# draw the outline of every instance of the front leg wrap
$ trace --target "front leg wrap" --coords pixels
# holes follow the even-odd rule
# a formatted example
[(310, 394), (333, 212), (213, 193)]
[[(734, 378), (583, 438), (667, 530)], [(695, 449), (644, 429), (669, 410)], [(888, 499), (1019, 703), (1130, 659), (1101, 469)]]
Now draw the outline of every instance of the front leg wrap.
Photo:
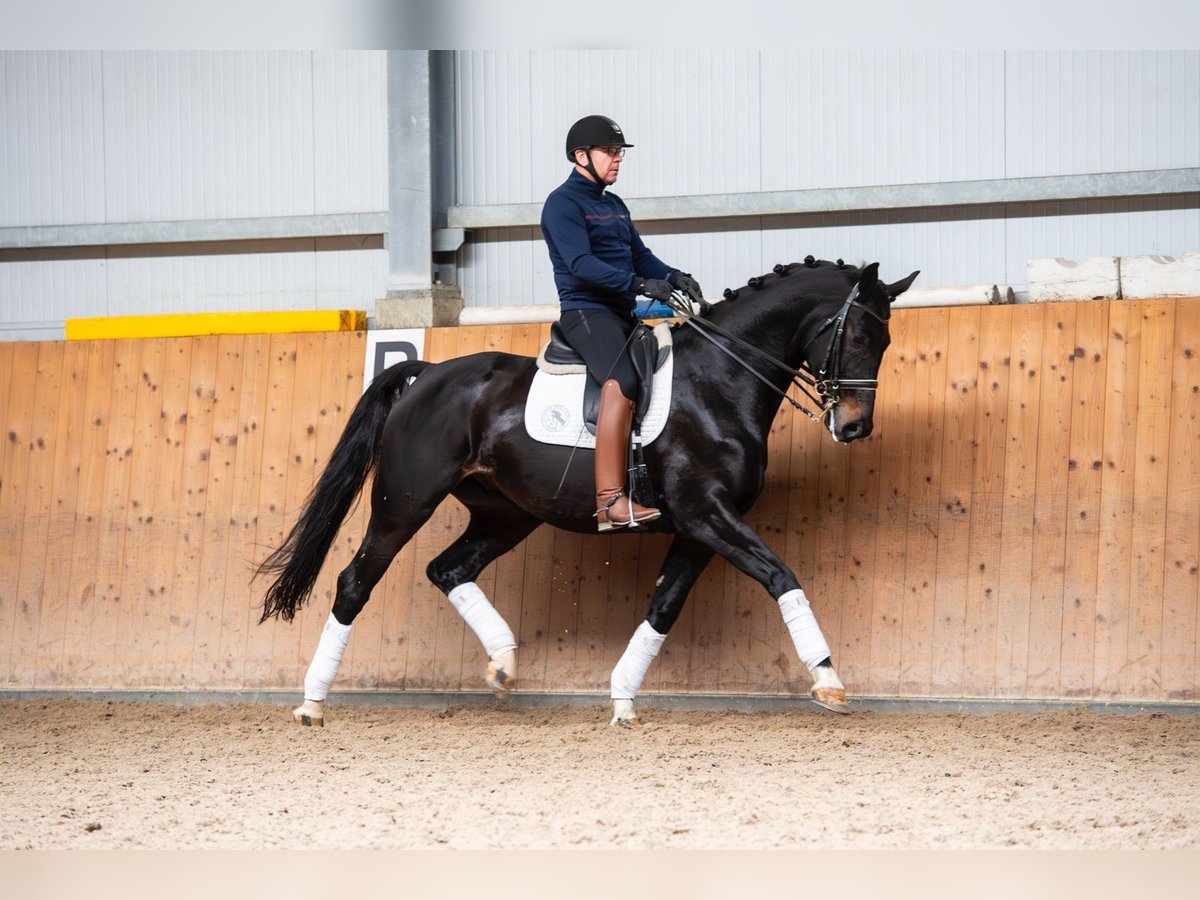
[(851, 710), (846, 700), (845, 689), (829, 660), (830, 648), (817, 623), (803, 589), (796, 588), (782, 595), (778, 600), (783, 617), (801, 659), (808, 668), (814, 680), (811, 692), (814, 700), (819, 706), (841, 714), (848, 714)]
[(819, 664), (829, 658), (831, 654), (829, 646), (812, 612), (810, 604), (802, 588), (798, 588), (786, 592), (778, 598), (778, 604), (800, 659), (812, 673)]

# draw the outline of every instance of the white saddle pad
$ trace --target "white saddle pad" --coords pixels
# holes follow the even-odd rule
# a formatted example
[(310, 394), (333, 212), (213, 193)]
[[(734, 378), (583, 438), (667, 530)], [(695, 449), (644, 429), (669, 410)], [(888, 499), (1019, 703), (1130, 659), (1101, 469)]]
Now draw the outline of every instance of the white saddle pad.
[[(587, 376), (585, 372), (569, 374), (550, 374), (540, 369), (535, 374), (529, 393), (525, 409), (525, 427), (531, 438), (544, 443), (595, 449), (595, 439), (585, 426), (582, 415), (583, 395)], [(654, 376), (651, 403), (641, 423), (642, 445), (650, 444), (661, 433), (669, 414), (672, 389), (674, 355), (672, 351)]]

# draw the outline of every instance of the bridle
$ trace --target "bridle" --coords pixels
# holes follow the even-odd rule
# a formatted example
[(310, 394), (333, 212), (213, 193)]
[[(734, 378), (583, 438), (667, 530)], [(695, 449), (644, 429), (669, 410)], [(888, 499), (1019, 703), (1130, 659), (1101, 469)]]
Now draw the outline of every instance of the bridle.
[[(778, 393), (796, 409), (815, 421), (824, 421), (841, 400), (843, 391), (877, 391), (878, 379), (842, 378), (842, 357), (846, 322), (851, 308), (858, 308), (882, 323), (888, 323), (891, 314), (881, 316), (859, 300), (859, 287), (857, 282), (838, 311), (824, 320), (804, 345), (802, 368), (796, 369), (741, 338), (726, 331), (705, 318), (693, 312), (690, 297), (679, 291), (675, 291), (669, 304), (685, 323), (761, 381)], [(821, 410), (820, 414), (814, 413), (778, 387), (746, 360), (717, 341), (713, 333), (790, 375), (789, 387), (795, 385)], [(830, 328), (832, 332), (823, 362), (815, 374), (809, 368), (807, 349)], [(710, 304), (702, 303), (702, 309), (710, 308)]]

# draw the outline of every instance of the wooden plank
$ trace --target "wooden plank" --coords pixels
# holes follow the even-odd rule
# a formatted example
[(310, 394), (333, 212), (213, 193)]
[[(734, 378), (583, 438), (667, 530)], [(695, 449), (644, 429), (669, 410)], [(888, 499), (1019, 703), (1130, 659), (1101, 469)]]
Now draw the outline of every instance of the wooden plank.
[[(283, 502), (284, 509), (283, 526), (284, 533), (293, 526), (301, 514), (304, 502), (315, 482), (316, 433), (313, 421), (317, 412), (313, 407), (313, 398), (317, 395), (321, 372), (320, 351), (321, 335), (304, 334), (291, 336), (291, 352), (295, 358), (294, 378), (295, 382), (291, 407), (287, 414), (288, 437)], [(275, 686), (294, 690), (302, 685), (307, 657), (315, 646), (303, 647), (301, 642), (307, 628), (315, 627), (317, 635), (329, 612), (318, 599), (316, 603), (306, 605), (290, 626), (275, 628), (271, 667)]]
[(1166, 501), (1165, 562), (1163, 593), (1162, 661), (1163, 689), (1169, 700), (1194, 701), (1200, 699), (1197, 628), (1200, 623), (1200, 299), (1177, 302), (1172, 365), (1168, 486)]
[(156, 637), (154, 651), (126, 682), (132, 686), (168, 685), (178, 689), (192, 685), (192, 656), (194, 591), (200, 580), (200, 566), (193, 543), (203, 531), (203, 496), (191, 497), (198, 485), (193, 473), (198, 465), (202, 474), (206, 467), (188, 434), (197, 429), (196, 391), (208, 392), (212, 372), (206, 372), (202, 353), (192, 340), (162, 341), (166, 353), (158, 393), (162, 398), (162, 411), (157, 431), (157, 474), (145, 514), (144, 539), (157, 549), (146, 559), (143, 586), (139, 591), (142, 616), (138, 631)]
[[(267, 554), (256, 543), (268, 408), (268, 398), (271, 381), (272, 339), (269, 335), (247, 336), (243, 345), (238, 404), (238, 437), (228, 524), (232, 546), (236, 548), (237, 564), (231, 564), (223, 574), (227, 623), (220, 635), (218, 656), (228, 668), (219, 674), (219, 681), (232, 687), (260, 687), (261, 683), (248, 678), (248, 660), (262, 661), (269, 652), (272, 626), (258, 624), (266, 579), (250, 583), (252, 568)], [(247, 650), (251, 647), (262, 647), (252, 653)]]
[(995, 696), (998, 603), (1000, 592), (1000, 567), (1003, 527), (1004, 482), (1010, 384), (1013, 370), (1010, 364), (1013, 316), (1007, 307), (981, 309), (979, 364), (979, 386), (975, 398), (975, 466), (973, 479), (964, 627), (963, 671), (959, 688), (962, 696), (985, 698)]
[(1003, 542), (1001, 546), (996, 649), (996, 697), (1026, 697), (1030, 612), (1030, 587), (1034, 567), (1033, 548), (1033, 524), (1039, 437), (1038, 427), (1042, 372), (1041, 361), (1046, 305), (1018, 307), (1013, 310), (1012, 341), (1009, 357), (1008, 434), (1004, 457), (1004, 491), (1002, 517)]
[[(882, 440), (875, 433), (851, 446), (849, 488), (846, 511), (845, 548), (841, 566), (841, 587), (840, 592), (841, 626), (838, 644), (831, 644), (834, 664), (848, 691), (854, 696), (870, 686), (870, 646), (876, 566), (876, 549), (879, 539), (876, 513), (881, 479)], [(877, 408), (875, 415), (877, 429), (879, 412)]]
[(1123, 669), (1127, 661), (1128, 612), (1132, 561), (1131, 556), (1137, 413), (1139, 389), (1142, 318), (1140, 304), (1121, 302), (1110, 305), (1106, 376), (1106, 402), (1104, 410), (1104, 447), (1101, 494), (1100, 548), (1097, 572), (1097, 587), (1093, 690), (1097, 699), (1115, 699), (1121, 696)]
[(37, 385), (29, 431), (25, 500), (20, 526), (22, 535), (15, 595), (15, 610), (10, 630), (11, 646), (8, 684), (14, 687), (32, 687), (35, 681), (34, 666), (42, 608), (46, 550), (49, 538), (54, 471), (55, 451), (64, 364), (64, 344), (60, 342), (43, 342), (37, 345), (37, 361), (34, 381), (24, 383), (23, 388), (28, 391), (30, 382)]
[(573, 660), (566, 676), (573, 690), (599, 691), (608, 689), (612, 663), (607, 660), (605, 651), (612, 632), (618, 631), (617, 623), (627, 619), (629, 597), (619, 602), (612, 598), (610, 577), (613, 567), (624, 567), (623, 548), (637, 545), (637, 535), (605, 536), (583, 536), (581, 545), (579, 590), (577, 595), (578, 615)]
[(1141, 301), (1142, 337), (1137, 411), (1133, 505), (1134, 515), (1131, 546), (1132, 557), (1127, 664), (1123, 673), (1123, 697), (1165, 700), (1161, 663), (1162, 655), (1165, 524), (1170, 429), (1171, 351), (1174, 341), (1175, 301)]
[(120, 585), (124, 569), (125, 531), (125, 515), (130, 499), (129, 489), (136, 422), (134, 412), (139, 373), (140, 347), (137, 342), (118, 342), (112, 361), (110, 415), (105, 452), (104, 489), (105, 502), (99, 519), (99, 537), (96, 547), (94, 597), (90, 651), (81, 671), (84, 687), (109, 688), (118, 686), (116, 663), (118, 641), (128, 640), (128, 636), (120, 634), (119, 623), (123, 609)]
[(1072, 375), (1075, 340), (1075, 303), (1047, 304), (1043, 330), (1042, 359), (1037, 469), (1034, 504), (1033, 539), (1033, 560), (1027, 664), (1026, 697), (1054, 698), (1059, 692), (1063, 614), (1062, 603), (1066, 555), (1065, 524), (1067, 513), (1067, 483), (1070, 442)]
[(564, 691), (571, 680), (575, 653), (575, 643), (578, 632), (578, 599), (582, 569), (583, 536), (553, 528), (552, 556), (549, 577), (549, 610), (545, 680), (545, 690)]
[[(212, 433), (209, 445), (208, 479), (206, 484), (200, 569), (201, 573), (224, 572), (236, 563), (230, 544), (233, 532), (229, 524), (233, 501), (239, 436), (240, 384), (243, 371), (244, 338), (239, 335), (224, 335), (216, 339), (217, 349), (214, 391)], [(202, 578), (199, 585), (191, 682), (196, 687), (213, 688), (228, 683), (234, 660), (222, 657), (221, 633), (228, 624), (225, 618), (224, 580)]]
[(918, 316), (917, 364), (914, 376), (917, 383), (916, 406), (912, 413), (915, 427), (910, 469), (909, 526), (905, 545), (906, 565), (901, 632), (900, 693), (926, 695), (932, 682), (934, 594), (940, 502), (939, 494), (943, 463), (941, 436), (945, 405), (944, 387), (947, 375), (948, 319), (945, 309), (920, 309)]
[(32, 666), (35, 687), (57, 686), (63, 683), (62, 654), (68, 615), (71, 557), (80, 489), (79, 479), (81, 464), (79, 457), (81, 434), (86, 426), (86, 386), (88, 346), (83, 344), (68, 344), (64, 349), (60, 398), (58, 402), (51, 471), (53, 477), (47, 537), (42, 558), (44, 569), (36, 648)]
[(1075, 343), (1070, 365), (1073, 384), (1069, 416), (1070, 440), (1067, 485), (1067, 512), (1064, 538), (1066, 549), (1062, 611), (1060, 695), (1068, 697), (1091, 697), (1093, 689), (1097, 573), (1100, 533), (1100, 504), (1103, 473), (1104, 409), (1107, 400), (1105, 353), (1108, 341), (1108, 304), (1082, 303), (1076, 308)]
[(965, 661), (966, 629), (971, 520), (975, 503), (973, 488), (977, 458), (976, 409), (979, 403), (980, 323), (981, 310), (977, 307), (960, 307), (946, 311), (948, 333), (946, 381), (942, 392), (944, 411), (941, 433), (941, 465), (934, 592), (933, 651), (931, 687), (933, 696), (957, 696), (962, 683)]
[[(165, 373), (166, 347), (163, 340), (138, 341), (140, 349), (133, 407), (134, 423), (128, 505), (123, 523), (125, 553), (118, 591), (122, 601), (117, 620), (118, 636), (114, 677), (119, 685), (144, 686), (162, 682), (164, 660), (156, 659), (152, 649), (161, 633), (157, 627), (155, 597), (147, 595), (152, 588), (145, 578), (153, 554), (160, 551), (155, 526), (154, 494), (160, 481), (159, 473), (162, 456), (160, 449), (163, 426), (162, 384)], [(168, 553), (175, 546), (167, 544)]]
[(890, 323), (892, 343), (881, 367), (876, 405), (877, 439), (880, 443), (878, 505), (874, 573), (874, 593), (870, 634), (870, 662), (869, 679), (859, 682), (859, 692), (879, 696), (896, 695), (900, 689), (901, 640), (910, 496), (909, 474), (914, 436), (914, 411), (916, 407), (919, 315), (917, 310), (895, 310)]
[(4, 447), (0, 470), (0, 538), (6, 564), (0, 566), (0, 676), (6, 686), (15, 685), (19, 666), (14, 654), (19, 648), (12, 642), (18, 626), (20, 562), (27, 541), (31, 540), (25, 527), (24, 516), (30, 490), (28, 479), (34, 434), (36, 392), (28, 388), (37, 381), (39, 345), (31, 342), (11, 345), (7, 355), (10, 380), (5, 383)]
[[(295, 394), (297, 361), (294, 335), (273, 335), (270, 342), (265, 415), (262, 424), (262, 462), (259, 468), (259, 496), (254, 541), (255, 559), (260, 560), (280, 546), (290, 522), (286, 518), (288, 459), (291, 425), (290, 419)], [(287, 623), (277, 619), (253, 628), (247, 635), (245, 681), (249, 687), (282, 687), (293, 689), (297, 686), (286, 679), (292, 677), (274, 667), (274, 647), (277, 635), (284, 630), (298, 630), (295, 622)]]
[(74, 451), (79, 461), (78, 490), (67, 580), (63, 589), (68, 603), (62, 645), (59, 686), (78, 687), (86, 683), (82, 672), (94, 662), (92, 632), (97, 569), (97, 548), (100, 537), (99, 524), (107, 502), (105, 487), (106, 451), (112, 395), (111, 385), (115, 346), (113, 342), (90, 342), (78, 345), (87, 347), (84, 406), (85, 412), (84, 424)]

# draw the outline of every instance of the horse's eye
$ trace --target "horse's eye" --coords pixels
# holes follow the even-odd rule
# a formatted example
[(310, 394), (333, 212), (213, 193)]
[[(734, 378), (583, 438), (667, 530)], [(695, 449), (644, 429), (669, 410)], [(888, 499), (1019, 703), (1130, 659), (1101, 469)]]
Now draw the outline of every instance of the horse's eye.
[(866, 336), (861, 333), (855, 333), (851, 335), (850, 341), (852, 346), (858, 349), (864, 349), (868, 347), (869, 342)]

